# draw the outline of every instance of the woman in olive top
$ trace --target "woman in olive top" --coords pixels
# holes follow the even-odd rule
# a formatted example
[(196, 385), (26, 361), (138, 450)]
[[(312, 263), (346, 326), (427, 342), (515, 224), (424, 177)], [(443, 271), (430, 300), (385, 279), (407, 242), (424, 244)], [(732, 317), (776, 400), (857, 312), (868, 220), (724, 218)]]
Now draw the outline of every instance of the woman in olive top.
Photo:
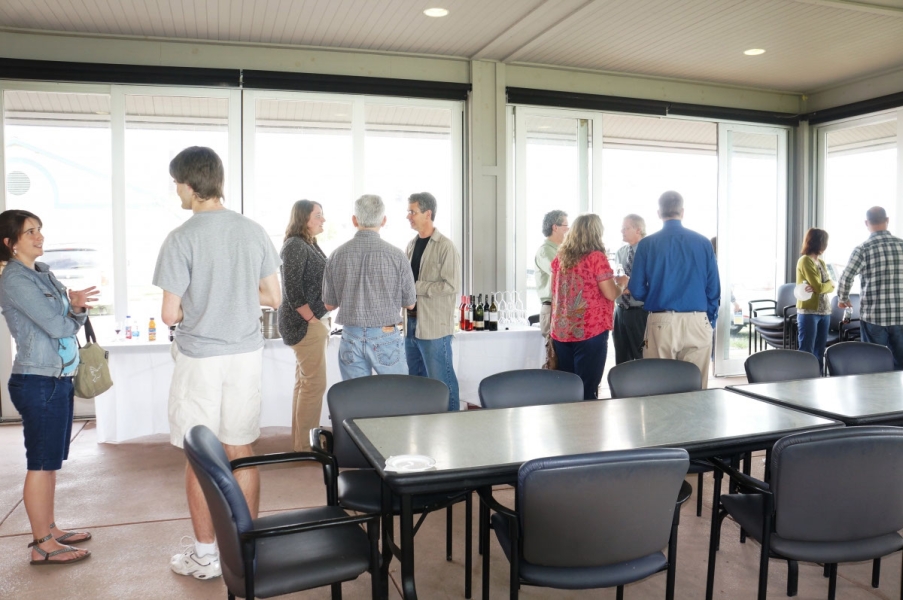
[(828, 295), (835, 287), (829, 276), (826, 264), (820, 257), (827, 248), (828, 233), (822, 229), (810, 228), (806, 233), (796, 271), (796, 284), (807, 283), (806, 291), (812, 294), (808, 300), (797, 300), (798, 339), (800, 350), (814, 354), (824, 372), (824, 355), (830, 320), (831, 308)]
[(322, 284), (326, 258), (314, 237), (323, 232), (324, 217), (321, 204), (307, 200), (299, 200), (293, 205), (281, 253), (282, 263), (282, 303), (278, 311), (278, 325), (284, 343), (292, 347), (296, 356), (296, 378), (293, 397), (293, 414), (292, 425), (293, 447), (295, 451), (310, 451), (309, 430), (319, 426), (323, 395), (326, 390), (326, 350), (329, 338), (329, 320), (322, 320), (328, 313), (322, 300)]

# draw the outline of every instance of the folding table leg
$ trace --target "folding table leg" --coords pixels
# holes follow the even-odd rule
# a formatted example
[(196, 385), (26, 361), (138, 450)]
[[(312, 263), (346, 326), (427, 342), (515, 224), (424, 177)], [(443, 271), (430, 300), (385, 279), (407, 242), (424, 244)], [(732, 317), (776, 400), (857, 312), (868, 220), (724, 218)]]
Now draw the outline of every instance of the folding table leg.
[(401, 567), (403, 596), (405, 600), (416, 600), (417, 596), (414, 578), (414, 529), (412, 499), (411, 494), (402, 494), (401, 499), (401, 521), (400, 525), (401, 531)]

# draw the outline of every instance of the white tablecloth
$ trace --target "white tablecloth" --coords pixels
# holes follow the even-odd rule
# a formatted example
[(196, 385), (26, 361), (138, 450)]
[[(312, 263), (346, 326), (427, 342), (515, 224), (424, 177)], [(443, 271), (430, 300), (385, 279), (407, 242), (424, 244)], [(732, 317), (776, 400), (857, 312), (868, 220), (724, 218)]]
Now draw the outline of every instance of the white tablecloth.
[[(167, 409), (168, 395), (173, 369), (169, 341), (135, 343), (123, 342), (101, 343), (110, 353), (110, 366), (114, 387), (95, 399), (98, 442), (119, 442), (143, 436), (169, 432)], [(459, 383), (461, 401), (478, 405), (478, 384), (487, 375), (509, 370), (540, 367), (544, 358), (544, 348), (538, 328), (525, 328), (511, 331), (491, 332), (460, 332), (455, 335), (453, 345), (454, 364)], [(264, 350), (261, 419), (261, 426), (291, 426), (291, 412), (295, 367), (294, 352), (280, 340), (267, 340)], [(328, 346), (327, 377), (329, 386), (341, 380), (338, 365), (339, 336), (332, 336)], [(321, 424), (330, 426), (324, 397)]]

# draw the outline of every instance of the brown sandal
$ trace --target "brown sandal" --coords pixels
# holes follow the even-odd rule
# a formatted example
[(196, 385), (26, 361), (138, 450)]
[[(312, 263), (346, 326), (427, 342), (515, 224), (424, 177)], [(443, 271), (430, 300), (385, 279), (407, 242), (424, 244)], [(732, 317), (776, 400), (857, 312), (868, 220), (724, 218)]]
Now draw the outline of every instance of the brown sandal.
[(41, 560), (31, 560), (29, 564), (38, 566), (49, 565), (57, 565), (75, 563), (79, 562), (90, 557), (90, 551), (86, 551), (83, 556), (68, 560), (50, 560), (53, 556), (80, 551), (80, 549), (69, 546), (50, 552), (49, 553), (39, 547), (39, 544), (49, 541), (52, 537), (52, 533), (40, 539), (34, 539), (32, 543), (28, 544), (28, 548), (32, 548), (43, 557)]
[[(92, 539), (92, 534), (88, 532), (82, 532), (71, 531), (54, 539), (61, 544), (68, 542), (72, 544), (80, 544)], [(54, 521), (49, 527), (51, 530), (56, 529), (56, 525)], [(75, 540), (71, 540), (69, 539), (75, 536), (85, 536)]]

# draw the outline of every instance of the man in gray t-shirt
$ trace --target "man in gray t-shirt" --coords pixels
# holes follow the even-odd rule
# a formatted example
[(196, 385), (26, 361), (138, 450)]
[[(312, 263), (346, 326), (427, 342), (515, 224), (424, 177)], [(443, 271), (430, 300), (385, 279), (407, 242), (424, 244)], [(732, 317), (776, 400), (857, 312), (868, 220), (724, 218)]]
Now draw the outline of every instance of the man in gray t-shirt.
[[(152, 283), (163, 289), (162, 321), (169, 326), (178, 325), (172, 350), (175, 364), (169, 399), (169, 418), (172, 444), (181, 448), (183, 437), (194, 425), (205, 425), (219, 437), (230, 460), (253, 455), (251, 444), (259, 437), (260, 397), (263, 339), (260, 329), (260, 305), (278, 308), (282, 298), (277, 276), (280, 260), (275, 248), (260, 225), (222, 205), (224, 170), (219, 157), (210, 148), (190, 147), (178, 154), (169, 165), (183, 208), (195, 214), (168, 235), (160, 250)], [(170, 565), (174, 572), (207, 580), (221, 575), (212, 520), (201, 489), (192, 469), (186, 466), (186, 490), (196, 541), (194, 547), (173, 556)], [(259, 501), (259, 477), (255, 469), (242, 469), (235, 474), (248, 503), (252, 517), (256, 518)]]

